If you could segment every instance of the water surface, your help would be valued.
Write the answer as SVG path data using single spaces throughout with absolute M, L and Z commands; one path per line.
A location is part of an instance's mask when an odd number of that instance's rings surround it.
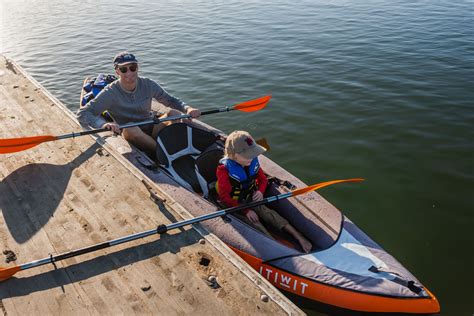
M 88 1 L 4 1 L 0 2 L 1 19 L 0 51 L 15 60 L 72 110 L 78 106 L 81 83 L 85 76 L 112 70 L 112 58 L 116 52 L 126 49 L 135 53 L 141 62 L 141 74 L 160 81 L 169 91 L 192 105 L 202 108 L 230 105 L 271 93 L 273 98 L 266 110 L 251 114 L 232 113 L 205 117 L 205 121 L 227 132 L 237 129 L 247 129 L 256 137 L 266 137 L 272 148 L 269 156 L 309 184 L 337 178 L 365 177 L 366 183 L 324 189 L 321 193 L 404 265 L 439 297 L 444 315 L 471 315 L 474 310 L 472 300 L 473 202 L 474 166 L 473 162 L 474 144 L 474 30 L 472 1 L 287 1 L 160 1 L 130 0 L 126 5 L 110 0 Z

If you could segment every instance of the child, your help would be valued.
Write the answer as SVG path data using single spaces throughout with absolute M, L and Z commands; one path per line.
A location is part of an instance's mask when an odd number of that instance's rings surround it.
M 225 156 L 220 161 L 217 170 L 217 183 L 216 187 L 218 194 L 219 201 L 227 207 L 233 207 L 245 203 L 262 200 L 269 181 L 260 167 L 257 157 L 266 151 L 265 148 L 257 144 L 248 132 L 242 131 L 235 131 L 227 137 L 225 145 Z M 250 209 L 243 210 L 244 221 L 271 237 L 271 235 L 265 227 L 260 221 L 276 229 L 285 231 L 292 235 L 299 243 L 304 252 L 308 253 L 312 249 L 312 244 L 285 219 L 275 211 L 263 205 Z

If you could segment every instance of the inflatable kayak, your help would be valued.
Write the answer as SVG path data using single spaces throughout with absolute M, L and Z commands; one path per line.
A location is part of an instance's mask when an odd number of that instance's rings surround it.
M 436 297 L 393 257 L 369 237 L 335 207 L 314 191 L 303 195 L 272 203 L 268 205 L 285 218 L 311 241 L 313 248 L 310 253 L 304 253 L 291 236 L 272 231 L 272 237 L 265 235 L 232 215 L 203 222 L 202 226 L 219 238 L 265 278 L 282 291 L 294 294 L 316 303 L 354 311 L 374 312 L 421 313 L 439 313 L 440 307 Z M 104 140 L 117 156 L 127 160 L 137 167 L 145 177 L 144 182 L 155 182 L 165 194 L 169 196 L 194 216 L 199 216 L 221 209 L 216 205 L 214 185 L 216 180 L 215 172 L 219 159 L 223 156 L 224 133 L 195 119 L 192 124 L 176 123 L 162 129 L 157 136 L 156 162 L 119 137 L 109 137 Z M 266 196 L 276 195 L 307 185 L 263 155 L 259 157 L 260 164 L 270 180 Z M 81 106 L 93 97 L 94 84 L 98 78 L 85 79 L 81 97 Z M 98 77 L 111 81 L 111 76 Z

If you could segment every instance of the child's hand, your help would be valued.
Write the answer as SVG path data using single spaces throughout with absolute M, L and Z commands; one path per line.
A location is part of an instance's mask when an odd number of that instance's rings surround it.
M 258 191 L 258 190 L 254 192 L 252 196 L 253 201 L 261 201 L 263 198 L 263 193 L 262 195 L 261 191 Z
M 257 214 L 253 210 L 249 210 L 246 215 L 246 216 L 250 221 L 254 223 L 258 223 L 259 222 L 259 218 Z

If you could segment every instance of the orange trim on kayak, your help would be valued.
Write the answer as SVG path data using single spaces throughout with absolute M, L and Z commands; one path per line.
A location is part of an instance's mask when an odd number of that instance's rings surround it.
M 430 296 L 430 298 L 401 298 L 387 297 L 363 293 L 327 285 L 298 276 L 279 269 L 267 264 L 264 264 L 262 260 L 237 249 L 231 246 L 228 246 L 265 278 L 278 288 L 315 301 L 347 309 L 368 312 L 393 312 L 416 313 L 440 313 L 440 307 L 439 303 L 435 296 L 425 288 L 424 289 Z

